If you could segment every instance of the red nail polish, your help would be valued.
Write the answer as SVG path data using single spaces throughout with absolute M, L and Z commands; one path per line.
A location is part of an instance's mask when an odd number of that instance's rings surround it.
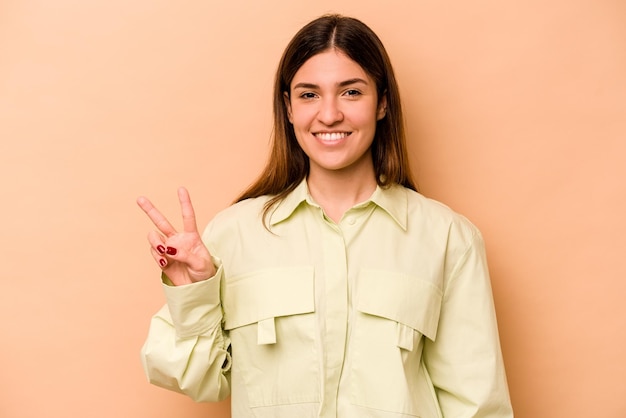
M 164 246 L 162 245 L 158 245 L 156 248 L 159 254 L 164 254 L 166 250 Z
M 159 262 L 159 264 L 162 266 L 160 267 L 165 267 L 167 263 L 168 262 L 164 259 L 160 259 Z
M 167 247 L 166 249 L 166 253 L 169 255 L 175 255 L 177 254 L 177 250 L 175 248 L 171 247 Z

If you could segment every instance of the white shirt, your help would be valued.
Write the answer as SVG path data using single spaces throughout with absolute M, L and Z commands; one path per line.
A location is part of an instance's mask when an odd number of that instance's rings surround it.
M 232 394 L 232 418 L 305 418 L 512 417 L 481 233 L 467 220 L 443 205 L 402 187 L 377 188 L 369 200 L 348 210 L 338 224 L 331 221 L 309 195 L 305 180 L 270 212 L 266 228 L 260 219 L 266 197 L 243 201 L 216 215 L 202 236 L 218 268 L 217 275 L 207 281 L 179 287 L 164 285 L 167 304 L 152 320 L 150 333 L 142 351 L 144 367 L 151 383 L 185 393 L 197 400 L 219 401 Z

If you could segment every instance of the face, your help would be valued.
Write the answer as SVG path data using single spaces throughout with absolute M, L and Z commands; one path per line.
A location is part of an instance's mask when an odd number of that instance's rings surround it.
M 285 94 L 285 100 L 289 120 L 293 126 L 298 143 L 309 158 L 310 164 L 310 176 L 322 173 L 329 174 L 352 171 L 358 174 L 374 175 L 372 160 L 370 149 L 375 133 L 377 121 L 385 117 L 386 101 L 384 97 L 379 101 L 375 83 L 359 65 L 338 50 L 329 50 L 312 57 L 303 64 L 296 73 L 291 83 L 289 95 Z

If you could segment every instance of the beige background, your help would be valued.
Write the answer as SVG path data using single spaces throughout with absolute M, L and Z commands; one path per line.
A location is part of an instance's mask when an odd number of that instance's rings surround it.
M 145 236 L 151 226 L 134 203 L 140 193 L 150 197 L 177 222 L 176 186 L 189 186 L 202 226 L 249 183 L 264 163 L 270 133 L 272 76 L 283 47 L 300 26 L 328 10 L 351 14 L 367 22 L 384 40 L 397 70 L 406 109 L 412 161 L 422 191 L 469 217 L 485 233 L 504 353 L 517 418 L 626 417 L 626 266 L 624 262 L 626 226 L 626 4 L 621 0 L 402 1 L 322 0 L 303 5 L 294 1 L 153 1 L 0 0 L 0 185 L 2 194 L 0 256 L 0 417 L 228 417 L 228 404 L 199 404 L 146 383 L 138 356 L 151 314 L 163 303 L 158 271 L 149 255 Z

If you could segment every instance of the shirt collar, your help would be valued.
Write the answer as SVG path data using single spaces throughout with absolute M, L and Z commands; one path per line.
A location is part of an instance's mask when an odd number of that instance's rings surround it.
M 400 185 L 394 184 L 384 188 L 378 186 L 372 195 L 370 200 L 386 212 L 405 232 L 407 228 L 408 210 L 408 190 Z
M 384 188 L 377 186 L 374 192 L 368 201 L 362 203 L 361 205 L 365 205 L 370 202 L 374 203 L 382 209 L 405 231 L 407 227 L 408 207 L 408 201 L 407 190 L 403 187 L 395 184 Z M 276 207 L 271 214 L 269 225 L 273 226 L 289 218 L 304 201 L 312 205 L 316 205 L 309 196 L 306 179 L 303 179 L 299 185 L 281 201 L 277 203 Z
M 271 214 L 269 220 L 269 225 L 272 226 L 285 220 L 292 215 L 293 212 L 299 207 L 301 203 L 307 200 L 308 194 L 308 188 L 305 177 L 296 188 L 283 199 L 277 203 L 275 208 Z

